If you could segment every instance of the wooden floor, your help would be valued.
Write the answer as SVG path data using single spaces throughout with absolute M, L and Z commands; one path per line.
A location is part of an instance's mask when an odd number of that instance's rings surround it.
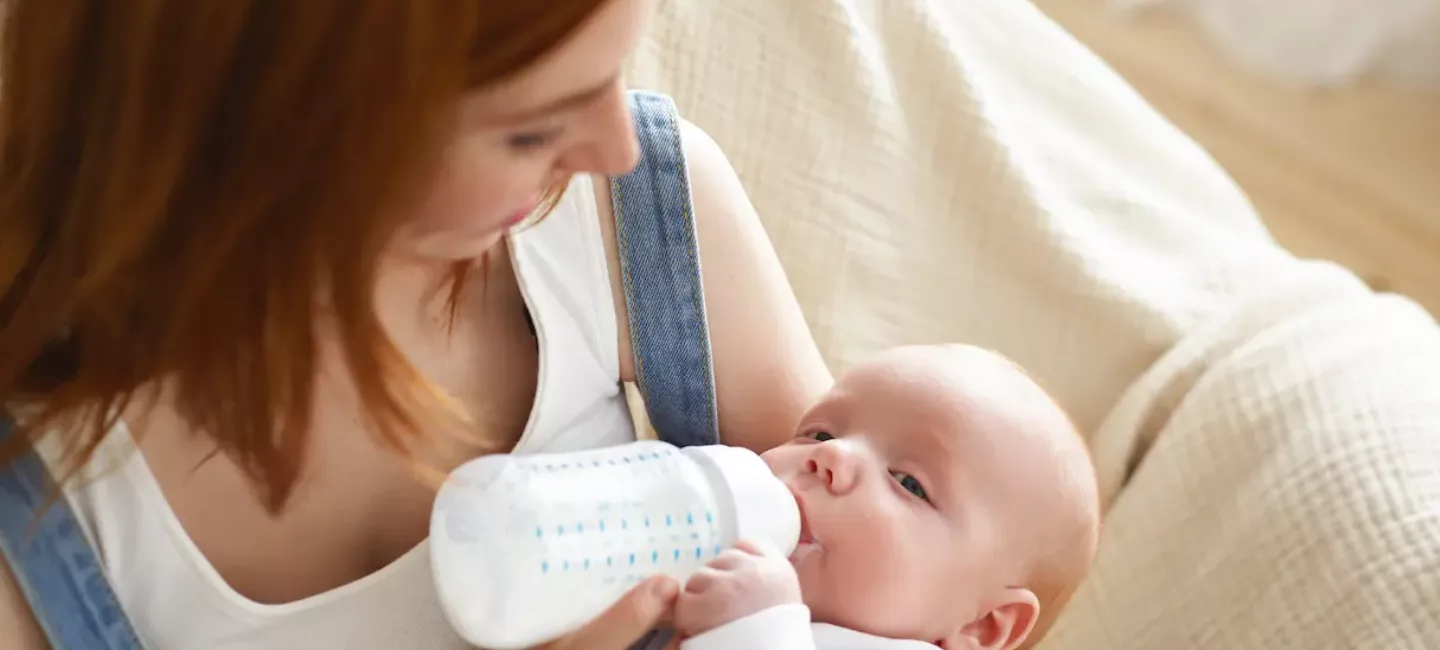
M 1440 92 L 1427 93 L 1370 87 L 1320 91 L 1298 89 L 1242 70 L 1211 47 L 1187 22 L 1162 12 L 1124 18 L 1106 9 L 1104 0 L 1035 0 L 1036 4 L 1107 60 L 1163 113 L 1208 149 L 1249 195 L 1279 241 L 1301 256 L 1331 259 L 1352 268 L 1378 288 L 1410 295 L 1440 316 Z

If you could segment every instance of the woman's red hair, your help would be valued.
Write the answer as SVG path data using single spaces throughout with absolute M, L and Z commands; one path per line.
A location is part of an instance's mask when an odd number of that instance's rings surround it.
M 499 81 L 526 68 L 573 33 L 605 0 L 440 0 L 148 0 L 139 3 L 68 0 L 7 0 L 0 11 L 0 211 L 0 400 L 37 406 L 37 413 L 0 453 L 0 459 L 13 458 L 46 430 L 65 437 L 67 475 L 84 463 L 140 388 L 162 380 L 175 388 L 180 413 L 246 471 L 272 511 L 283 507 L 303 465 L 317 365 L 316 332 L 322 309 L 338 324 L 340 345 L 375 432 L 389 448 L 406 454 L 437 404 L 435 391 L 386 337 L 371 304 L 378 259 L 408 206 L 415 204 L 435 172 L 457 102 L 467 90 Z

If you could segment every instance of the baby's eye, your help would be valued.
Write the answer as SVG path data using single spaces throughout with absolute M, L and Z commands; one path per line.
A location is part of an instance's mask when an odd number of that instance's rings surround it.
M 818 442 L 825 442 L 836 439 L 833 435 L 827 432 L 820 431 L 811 433 L 807 436 Z
M 914 477 L 903 472 L 895 471 L 890 471 L 891 476 L 899 483 L 901 487 L 915 496 L 925 501 L 929 502 L 928 494 L 922 484 Z

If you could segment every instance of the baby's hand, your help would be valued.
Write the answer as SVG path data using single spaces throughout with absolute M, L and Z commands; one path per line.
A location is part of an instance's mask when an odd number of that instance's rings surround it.
M 744 617 L 775 606 L 802 602 L 798 577 L 789 560 L 772 549 L 743 541 L 724 552 L 690 577 L 678 599 L 674 614 L 675 628 L 685 637 L 697 635 Z

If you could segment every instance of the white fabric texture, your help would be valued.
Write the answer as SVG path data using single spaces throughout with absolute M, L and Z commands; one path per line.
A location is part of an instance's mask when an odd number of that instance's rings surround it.
M 1010 0 L 671 0 L 628 69 L 631 85 L 670 93 L 686 115 L 720 141 L 739 171 L 772 237 L 826 357 L 838 370 L 884 347 L 914 342 L 963 341 L 993 347 L 1023 364 L 1061 400 L 1090 438 L 1105 492 L 1106 530 L 1093 575 L 1041 647 L 1046 650 L 1440 648 L 1440 335 L 1432 318 L 1407 299 L 1375 295 L 1346 270 L 1293 258 L 1271 240 L 1245 197 L 1207 154 L 1149 107 L 1117 75 L 1029 3 Z
M 679 650 L 937 650 L 933 644 L 917 641 L 889 639 L 827 624 L 812 624 L 809 609 L 803 605 L 796 604 L 772 607 L 734 621 L 682 641 Z
M 733 650 L 739 648 L 750 650 L 816 650 L 817 646 L 811 626 L 809 609 L 803 605 L 785 605 L 766 609 L 686 639 L 680 643 L 679 650 Z
M 148 650 L 398 650 L 459 650 L 466 647 L 442 613 L 432 575 L 429 543 L 425 541 L 380 571 L 333 590 L 292 603 L 270 605 L 253 602 L 231 588 L 185 532 L 141 455 L 135 453 L 129 432 L 122 427 L 112 433 L 84 474 L 85 479 L 65 491 L 122 605 Z M 547 220 L 513 238 L 514 264 L 541 341 L 540 376 L 531 417 L 515 452 L 562 452 L 619 445 L 635 438 L 619 379 L 618 346 L 613 304 L 592 185 L 587 178 L 577 178 Z M 47 456 L 53 460 L 59 449 L 46 448 Z

